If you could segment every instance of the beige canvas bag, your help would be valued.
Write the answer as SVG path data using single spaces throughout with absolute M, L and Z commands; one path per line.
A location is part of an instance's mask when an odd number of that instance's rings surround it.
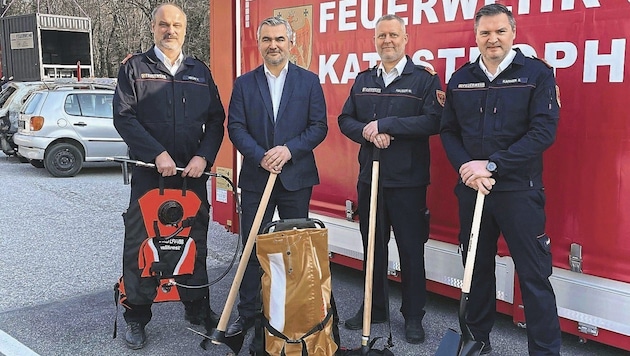
M 332 332 L 333 319 L 331 315 L 331 279 L 328 250 L 327 228 L 307 228 L 281 231 L 258 235 L 256 243 L 257 256 L 263 270 L 262 283 L 263 314 L 266 319 L 267 327 L 264 331 L 266 352 L 272 355 L 318 355 L 325 356 L 334 355 L 337 349 Z M 270 333 L 273 329 L 286 337 L 289 341 Z

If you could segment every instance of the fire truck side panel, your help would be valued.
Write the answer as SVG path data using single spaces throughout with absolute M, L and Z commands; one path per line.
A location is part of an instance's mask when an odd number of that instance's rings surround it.
M 627 0 L 525 1 L 504 1 L 511 7 L 517 21 L 516 44 L 525 54 L 545 59 L 555 70 L 560 93 L 561 115 L 556 143 L 544 154 L 544 179 L 547 198 L 547 232 L 552 240 L 554 271 L 551 280 L 557 295 L 558 305 L 564 331 L 630 350 L 630 261 L 630 143 L 630 110 L 628 105 L 630 58 L 630 4 Z M 314 190 L 311 205 L 312 215 L 323 220 L 329 229 L 331 260 L 360 269 L 363 252 L 355 215 L 358 146 L 340 133 L 337 118 L 357 74 L 378 63 L 372 35 L 375 22 L 381 14 L 394 13 L 406 19 L 409 38 L 406 50 L 416 64 L 433 66 L 445 86 L 454 70 L 478 56 L 473 32 L 474 14 L 484 1 L 390 1 L 381 0 L 367 1 L 278 0 L 272 1 L 239 0 L 235 19 L 213 18 L 226 24 L 221 28 L 232 28 L 239 22 L 240 41 L 236 41 L 241 62 L 240 73 L 248 72 L 262 63 L 256 42 L 257 24 L 268 16 L 281 15 L 290 21 L 296 34 L 292 60 L 319 75 L 327 101 L 329 130 L 327 138 L 315 151 L 321 182 Z M 426 247 L 426 267 L 431 291 L 457 298 L 463 270 L 457 243 L 457 202 L 453 192 L 458 176 L 447 160 L 438 138 L 431 137 L 432 162 L 428 201 L 431 212 L 431 238 Z M 524 322 L 516 274 L 505 243 L 501 242 L 496 262 L 497 304 L 501 312 L 512 315 L 515 322 Z M 395 280 L 400 270 L 396 248 L 390 248 L 390 273 Z

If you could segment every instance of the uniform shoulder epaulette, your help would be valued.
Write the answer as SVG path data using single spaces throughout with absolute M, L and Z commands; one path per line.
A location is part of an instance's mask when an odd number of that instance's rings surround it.
M 474 64 L 474 62 L 471 62 L 469 61 L 465 63 L 455 70 L 456 73 L 458 71 L 465 68 Z
M 550 69 L 554 68 L 543 58 L 540 58 L 533 56 L 531 58 L 542 62 L 544 65 Z
M 126 64 L 127 61 L 135 55 L 130 53 L 128 54 L 127 54 L 125 58 L 121 61 L 121 64 Z
M 194 60 L 201 62 L 205 64 L 205 62 L 203 61 L 197 56 L 193 54 L 188 57 L 192 58 Z
M 423 70 L 427 72 L 432 75 L 436 75 L 437 73 L 432 67 L 420 65 L 416 65 L 416 68 Z
M 366 72 L 371 72 L 372 70 L 376 70 L 378 67 L 378 65 L 374 65 L 376 66 L 370 67 L 358 73 L 359 74 L 368 73 Z
M 142 53 L 144 52 L 137 52 L 133 53 L 128 53 L 125 58 L 121 61 L 121 64 L 125 64 L 130 59 L 133 57 L 144 54 Z
M 205 62 L 199 58 L 195 55 L 189 55 L 188 57 L 192 59 L 194 61 L 198 62 L 202 64 L 209 70 L 210 70 L 210 68 L 209 64 Z

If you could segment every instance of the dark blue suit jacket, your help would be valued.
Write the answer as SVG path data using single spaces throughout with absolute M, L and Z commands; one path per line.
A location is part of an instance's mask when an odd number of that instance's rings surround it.
M 259 165 L 266 151 L 278 145 L 286 145 L 291 153 L 292 159 L 286 163 L 278 177 L 287 190 L 293 191 L 319 184 L 319 179 L 313 149 L 325 139 L 327 129 L 326 106 L 322 88 L 316 75 L 289 62 L 288 70 L 276 119 L 274 123 L 272 102 L 263 65 L 236 79 L 229 106 L 228 117 L 228 132 L 231 141 L 244 157 L 238 184 L 244 190 L 262 192 L 270 174 Z

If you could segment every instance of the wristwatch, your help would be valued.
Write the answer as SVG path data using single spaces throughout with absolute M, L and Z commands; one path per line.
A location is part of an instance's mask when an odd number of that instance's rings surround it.
M 489 161 L 486 166 L 486 168 L 489 172 L 494 173 L 498 172 L 497 171 L 497 166 L 495 162 L 491 161 Z

